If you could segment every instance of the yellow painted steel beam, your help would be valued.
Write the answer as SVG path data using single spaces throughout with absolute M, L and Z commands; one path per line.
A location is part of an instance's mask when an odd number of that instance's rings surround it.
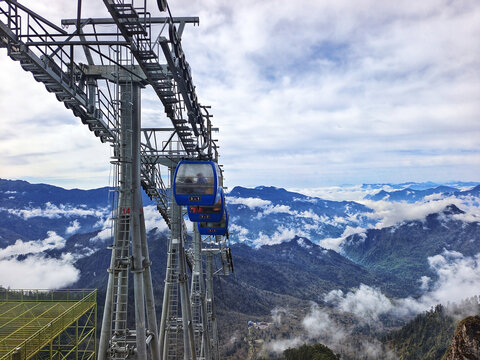
M 83 341 L 96 334 L 96 316 L 92 319 L 92 315 L 96 314 L 96 290 L 56 290 L 49 293 L 48 291 L 14 290 L 10 294 L 0 291 L 0 309 L 4 303 L 19 302 L 26 306 L 9 306 L 17 309 L 17 313 L 13 312 L 7 323 L 0 325 L 5 331 L 0 333 L 0 360 L 11 360 L 13 354 L 20 349 L 22 359 L 29 359 L 48 344 L 52 350 L 53 341 L 58 338 L 75 324 L 78 328 L 78 321 L 82 316 L 86 318 L 81 326 L 81 334 L 76 329 L 74 343 L 76 348 Z M 71 345 L 59 343 L 59 350 L 69 349 Z M 88 358 L 95 357 L 88 351 L 80 350 L 84 355 L 88 352 Z M 94 346 L 97 339 L 93 339 Z

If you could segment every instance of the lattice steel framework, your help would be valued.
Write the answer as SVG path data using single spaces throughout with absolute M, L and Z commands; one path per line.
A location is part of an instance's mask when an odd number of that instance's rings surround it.
M 12 290 L 0 289 L 0 359 L 5 360 L 48 359 L 73 359 L 90 360 L 95 358 L 96 342 L 96 290 Z

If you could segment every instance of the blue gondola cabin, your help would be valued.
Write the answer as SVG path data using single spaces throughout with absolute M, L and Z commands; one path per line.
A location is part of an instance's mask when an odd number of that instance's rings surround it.
M 222 188 L 219 188 L 220 196 L 217 202 L 213 206 L 199 205 L 188 205 L 188 213 L 189 219 L 193 222 L 220 222 L 222 218 L 224 211 L 225 205 L 224 196 Z
M 225 235 L 227 234 L 228 226 L 228 221 L 229 217 L 227 208 L 225 206 L 225 209 L 223 213 L 223 216 L 220 222 L 199 222 L 198 225 L 198 229 L 200 234 L 203 235 Z
M 178 205 L 200 205 L 213 206 L 219 199 L 220 193 L 218 190 L 220 186 L 220 171 L 217 164 L 213 161 L 181 160 L 177 166 L 174 176 L 174 181 L 173 190 L 175 199 Z

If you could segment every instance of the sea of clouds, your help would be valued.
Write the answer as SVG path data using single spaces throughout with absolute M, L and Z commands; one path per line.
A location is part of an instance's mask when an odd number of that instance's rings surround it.
M 88 256 L 113 241 L 112 223 L 110 210 L 105 208 L 93 209 L 88 209 L 84 207 L 75 207 L 68 205 L 55 205 L 47 203 L 42 207 L 23 209 L 0 209 L 13 215 L 18 216 L 26 220 L 36 217 L 42 217 L 50 219 L 58 219 L 63 218 L 72 219 L 65 229 L 63 236 L 54 231 L 48 231 L 45 238 L 26 241 L 20 239 L 0 250 L 0 286 L 14 288 L 36 288 L 49 289 L 66 287 L 76 282 L 80 276 L 80 272 L 75 266 L 76 261 L 83 257 Z M 80 219 L 87 216 L 92 216 L 98 219 L 95 225 L 98 229 L 97 233 L 91 237 L 89 247 L 75 247 L 75 252 L 69 251 L 64 251 L 68 237 L 81 232 Z M 154 205 L 144 206 L 144 214 L 146 230 L 163 231 L 167 229 L 167 225 Z M 60 257 L 52 257 L 47 252 L 52 250 L 57 250 L 61 253 Z
M 478 287 L 480 280 L 480 253 L 472 257 L 467 257 L 457 252 L 445 250 L 442 254 L 436 255 L 428 258 L 430 266 L 439 277 L 420 298 L 415 299 L 410 297 L 406 298 L 394 299 L 389 298 L 377 288 L 362 284 L 357 288 L 347 292 L 340 290 L 333 290 L 326 294 L 321 301 L 328 306 L 322 308 L 316 303 L 312 303 L 309 312 L 301 321 L 302 331 L 293 337 L 283 338 L 264 344 L 264 351 L 279 353 L 290 347 L 295 347 L 305 343 L 315 343 L 320 342 L 339 352 L 353 347 L 352 338 L 354 329 L 359 326 L 366 326 L 379 330 L 383 329 L 382 317 L 388 316 L 389 318 L 408 319 L 419 313 L 430 309 L 438 304 L 461 304 L 463 300 L 480 294 Z M 364 340 L 356 350 L 369 358 L 396 359 L 395 355 L 375 339 Z M 271 311 L 273 324 L 280 324 L 285 317 L 292 316 L 286 308 L 275 308 Z M 353 317 L 358 323 L 354 326 L 347 326 L 337 321 L 333 314 L 346 314 Z M 476 315 L 470 307 L 460 308 L 456 307 L 456 312 L 460 311 L 461 316 Z

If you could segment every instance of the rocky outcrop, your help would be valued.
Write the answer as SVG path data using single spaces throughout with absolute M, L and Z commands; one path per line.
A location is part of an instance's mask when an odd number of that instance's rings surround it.
M 455 332 L 452 342 L 443 359 L 448 360 L 480 360 L 480 316 L 470 316 L 461 321 L 458 325 Z

